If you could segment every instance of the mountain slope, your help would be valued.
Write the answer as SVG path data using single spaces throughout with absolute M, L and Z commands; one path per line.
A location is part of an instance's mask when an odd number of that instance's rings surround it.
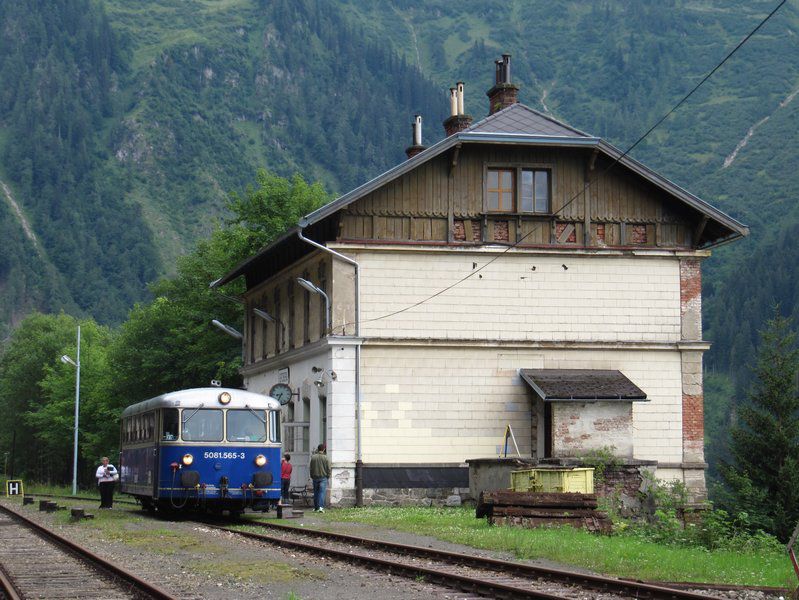
M 488 111 L 484 92 L 493 84 L 493 62 L 503 51 L 513 54 L 513 79 L 521 84 L 520 100 L 625 148 L 673 105 L 775 5 L 774 1 L 670 0 L 595 2 L 392 0 L 192 0 L 187 2 L 104 0 L 97 5 L 85 0 L 25 0 L 0 5 L 0 176 L 7 183 L 42 247 L 37 254 L 9 203 L 2 207 L 0 222 L 9 239 L 0 256 L 0 299 L 6 308 L 0 319 L 4 324 L 31 308 L 81 310 L 105 322 L 119 322 L 133 302 L 147 297 L 145 283 L 173 269 L 174 260 L 225 215 L 227 192 L 245 187 L 262 165 L 285 175 L 298 171 L 342 193 L 402 160 L 413 113 L 425 115 L 425 143 L 438 141 L 447 107 L 446 89 L 460 79 L 466 81 L 466 110 L 479 119 Z M 787 261 L 796 245 L 793 228 L 799 219 L 793 195 L 799 185 L 797 116 L 799 80 L 799 13 L 790 2 L 694 96 L 633 152 L 635 157 L 753 227 L 750 239 L 722 249 L 705 266 L 706 336 L 716 342 L 707 362 L 720 371 L 742 373 L 770 302 L 781 301 L 785 312 L 796 314 L 793 268 Z

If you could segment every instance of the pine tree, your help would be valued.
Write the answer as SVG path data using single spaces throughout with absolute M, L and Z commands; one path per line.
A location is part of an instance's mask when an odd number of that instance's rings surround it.
M 783 318 L 775 308 L 775 315 L 761 333 L 761 341 L 754 372 L 756 380 L 748 403 L 740 408 L 737 425 L 732 429 L 730 450 L 733 458 L 733 465 L 725 465 L 721 471 L 730 492 L 727 501 L 735 512 L 745 511 L 754 525 L 766 529 L 786 541 L 799 519 L 799 395 L 797 391 L 797 374 L 799 370 L 799 350 L 796 346 L 796 335 L 791 329 L 791 319 Z

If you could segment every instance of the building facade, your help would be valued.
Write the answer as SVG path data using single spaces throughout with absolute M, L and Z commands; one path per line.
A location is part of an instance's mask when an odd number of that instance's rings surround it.
M 245 383 L 249 390 L 268 394 L 276 383 L 286 382 L 294 393 L 284 408 L 284 445 L 295 463 L 295 485 L 304 484 L 311 450 L 325 442 L 334 467 L 330 491 L 333 504 L 428 500 L 466 494 L 469 486 L 465 461 L 502 454 L 509 425 L 519 452 L 534 459 L 581 457 L 593 451 L 611 451 L 622 460 L 654 461 L 658 477 L 684 481 L 696 500 L 704 497 L 702 354 L 710 345 L 701 338 L 701 264 L 714 246 L 747 235 L 746 227 L 630 158 L 611 145 L 518 103 L 507 56 L 497 63 L 497 83 L 489 92 L 489 116 L 475 124 L 463 111 L 463 84 L 452 89 L 451 115 L 444 124 L 447 137 L 425 150 L 417 133 L 407 161 L 302 219 L 298 226 L 216 282 L 217 286 L 245 276 Z

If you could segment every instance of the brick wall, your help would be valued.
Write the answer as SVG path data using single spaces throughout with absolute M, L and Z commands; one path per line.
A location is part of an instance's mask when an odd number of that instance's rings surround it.
M 633 423 L 632 402 L 552 402 L 553 435 L 553 456 L 558 457 L 573 457 L 580 456 L 591 450 L 613 447 L 615 456 L 633 458 Z

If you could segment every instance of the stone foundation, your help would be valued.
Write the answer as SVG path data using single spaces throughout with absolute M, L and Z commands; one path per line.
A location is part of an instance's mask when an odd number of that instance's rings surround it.
M 363 506 L 423 506 L 427 507 L 434 506 L 459 506 L 471 500 L 468 488 L 381 488 L 376 489 L 363 489 Z

